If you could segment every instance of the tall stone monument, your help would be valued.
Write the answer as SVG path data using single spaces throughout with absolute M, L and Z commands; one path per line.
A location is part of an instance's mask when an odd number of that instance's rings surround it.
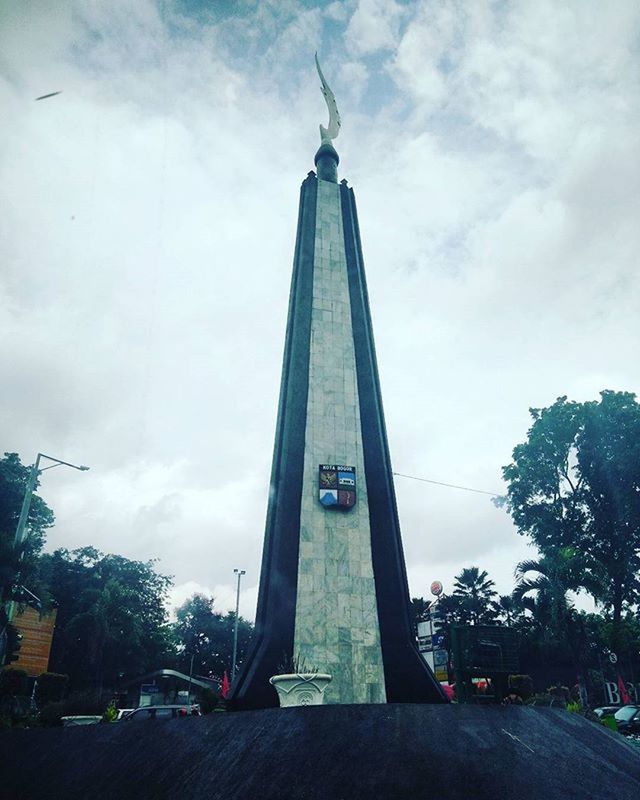
M 338 155 L 331 142 L 339 134 L 340 120 L 335 99 L 317 65 L 330 116 L 328 129 L 320 125 L 321 145 L 315 157 L 317 174 L 310 172 L 302 184 L 276 434 L 266 526 L 254 644 L 232 686 L 230 698 L 236 708 L 259 708 L 277 705 L 276 693 L 269 681 L 284 660 L 294 658 L 334 677 L 325 694 L 325 703 L 444 702 L 443 691 L 417 649 L 410 615 L 408 588 L 381 397 L 354 194 L 345 181 L 337 182 Z

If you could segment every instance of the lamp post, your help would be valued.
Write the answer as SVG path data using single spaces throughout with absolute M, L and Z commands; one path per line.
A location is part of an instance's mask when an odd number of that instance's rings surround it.
M 78 466 L 46 455 L 38 452 L 36 461 L 32 467 L 27 483 L 21 511 L 16 531 L 14 542 L 14 548 L 16 548 L 21 544 L 25 537 L 26 526 L 33 493 L 39 473 L 58 466 L 63 465 L 82 471 L 87 471 L 90 467 L 82 465 Z M 41 457 L 55 463 L 42 469 L 39 468 Z
M 14 541 L 14 550 L 16 551 L 22 544 L 26 536 L 26 531 L 29 512 L 33 494 L 38 476 L 43 471 L 63 465 L 82 471 L 90 470 L 88 466 L 81 465 L 79 466 L 38 452 L 36 460 L 31 469 L 27 483 L 20 515 L 16 530 Z M 12 600 L 8 607 L 8 616 L 10 622 L 12 620 L 15 604 Z M 40 469 L 40 463 L 41 459 L 46 459 L 55 463 Z M 22 560 L 23 554 L 21 553 L 19 558 Z
M 245 570 L 234 569 L 234 572 L 237 576 L 237 586 L 236 607 L 234 631 L 233 651 L 232 668 L 232 681 L 235 677 L 236 670 L 237 652 L 238 626 L 239 620 L 239 609 L 240 587 L 241 579 L 242 575 L 246 574 Z

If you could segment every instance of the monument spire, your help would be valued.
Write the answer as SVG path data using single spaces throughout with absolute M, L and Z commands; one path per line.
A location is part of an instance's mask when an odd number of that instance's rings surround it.
M 337 184 L 337 167 L 339 163 L 339 156 L 331 141 L 340 134 L 341 120 L 334 94 L 327 83 L 322 72 L 316 52 L 315 61 L 317 70 L 321 83 L 321 89 L 329 111 L 329 123 L 327 128 L 320 124 L 321 145 L 315 156 L 314 160 L 317 170 L 318 178 L 332 182 Z
M 321 144 L 316 156 L 317 177 L 312 171 L 302 183 L 276 431 L 254 640 L 252 647 L 232 685 L 230 700 L 236 708 L 256 708 L 277 705 L 276 693 L 269 681 L 283 662 L 301 661 L 333 676 L 325 694 L 327 703 L 445 702 L 443 691 L 418 651 L 410 613 L 409 595 L 382 404 L 354 194 L 345 181 L 337 185 L 338 155 L 332 143 L 341 128 L 337 106 L 316 59 L 322 89 L 329 111 L 329 126 L 320 126 Z

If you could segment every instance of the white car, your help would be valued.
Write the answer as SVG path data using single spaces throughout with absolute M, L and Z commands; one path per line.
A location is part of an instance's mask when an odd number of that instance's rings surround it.
M 63 727 L 90 725 L 97 724 L 101 722 L 103 718 L 101 715 L 75 715 L 73 716 L 65 716 L 61 717 Z
M 123 719 L 126 721 L 139 721 L 152 719 L 156 720 L 165 719 L 172 719 L 193 716 L 201 716 L 200 708 L 198 704 L 191 704 L 189 705 L 161 705 L 140 707 L 134 710 Z

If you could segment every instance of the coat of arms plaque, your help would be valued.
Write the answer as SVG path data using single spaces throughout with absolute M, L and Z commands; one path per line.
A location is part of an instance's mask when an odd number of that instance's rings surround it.
M 335 508 L 348 509 L 354 507 L 356 500 L 356 472 L 354 466 L 334 465 L 319 465 L 319 495 L 320 503 L 327 508 Z

